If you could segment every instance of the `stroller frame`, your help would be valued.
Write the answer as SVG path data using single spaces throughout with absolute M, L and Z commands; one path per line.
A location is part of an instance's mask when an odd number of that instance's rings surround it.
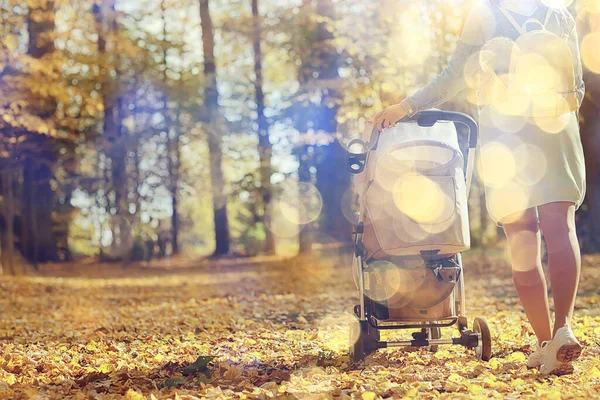
M 365 247 L 362 240 L 364 231 L 363 216 L 361 214 L 354 233 L 354 256 L 358 271 L 359 304 L 354 307 L 354 313 L 358 320 L 358 324 L 353 324 L 350 333 L 350 359 L 354 362 L 362 361 L 368 355 L 381 348 L 400 347 L 425 347 L 431 351 L 436 351 L 439 345 L 461 345 L 474 350 L 478 359 L 488 361 L 491 357 L 491 335 L 487 320 L 483 317 L 474 318 L 472 330 L 468 328 L 465 303 L 464 275 L 462 268 L 462 258 L 460 253 L 456 253 L 456 261 L 460 269 L 455 287 L 450 295 L 454 301 L 451 308 L 453 315 L 441 320 L 412 321 L 408 320 L 380 320 L 374 314 L 374 301 L 367 296 L 365 290 L 365 273 L 367 269 L 365 257 Z M 431 127 L 441 120 L 465 125 L 469 130 L 467 168 L 465 173 L 467 198 L 471 187 L 475 159 L 474 154 L 478 139 L 478 125 L 470 116 L 463 113 L 431 110 L 419 112 L 412 117 L 405 117 L 397 123 L 415 122 L 421 127 Z M 353 175 L 363 172 L 369 152 L 377 149 L 380 132 L 375 128 L 368 147 L 360 138 L 350 142 L 348 149 L 357 144 L 363 147 L 363 153 L 348 153 L 348 168 Z M 399 330 L 401 329 L 421 329 L 412 333 L 413 340 L 391 342 L 380 340 L 380 330 Z M 457 325 L 459 337 L 441 338 L 441 328 Z

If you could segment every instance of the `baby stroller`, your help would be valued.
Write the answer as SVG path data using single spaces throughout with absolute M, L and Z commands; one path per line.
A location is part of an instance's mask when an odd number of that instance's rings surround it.
M 474 120 L 465 114 L 432 110 L 418 113 L 412 118 L 404 118 L 395 126 L 380 133 L 375 128 L 368 143 L 356 138 L 349 143 L 348 168 L 353 173 L 360 198 L 359 221 L 354 231 L 355 240 L 353 268 L 361 302 L 353 308 L 358 321 L 351 329 L 350 356 L 352 361 L 360 361 L 380 348 L 411 346 L 423 346 L 434 352 L 438 345 L 461 345 L 474 350 L 479 359 L 486 361 L 491 358 L 491 339 L 489 327 L 485 318 L 479 317 L 474 319 L 472 330 L 468 328 L 465 306 L 464 279 L 460 252 L 469 249 L 470 241 L 467 202 L 474 166 L 474 150 L 477 144 L 478 128 Z M 419 329 L 411 335 L 414 340 L 390 342 L 380 341 L 380 331 L 394 329 Z M 456 123 L 468 128 L 468 160 L 465 174 L 463 154 L 460 148 Z M 441 337 L 441 328 L 457 325 L 459 336 L 445 339 Z

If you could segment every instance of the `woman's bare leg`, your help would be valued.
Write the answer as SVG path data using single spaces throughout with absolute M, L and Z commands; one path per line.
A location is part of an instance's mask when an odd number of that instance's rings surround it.
M 541 237 L 534 208 L 528 210 L 517 219 L 510 218 L 511 222 L 502 225 L 507 238 L 515 287 L 522 305 L 539 342 L 539 343 L 551 339 L 550 316 L 546 282 L 542 268 L 541 257 Z
M 541 226 L 548 250 L 548 266 L 555 310 L 555 318 L 554 333 L 560 328 L 571 322 L 581 269 L 581 258 L 578 240 L 576 235 L 575 218 L 575 204 L 567 202 L 557 202 L 544 205 L 539 208 Z

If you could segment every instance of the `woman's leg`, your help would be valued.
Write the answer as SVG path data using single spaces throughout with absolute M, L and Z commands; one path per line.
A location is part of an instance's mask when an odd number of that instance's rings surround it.
M 551 339 L 550 315 L 549 310 L 546 281 L 543 273 L 541 261 L 541 237 L 534 208 L 528 210 L 517 219 L 510 218 L 511 222 L 502 225 L 507 238 L 515 287 L 526 314 L 539 342 L 540 343 Z
M 568 202 L 558 202 L 547 204 L 539 207 L 541 228 L 546 242 L 548 253 L 548 265 L 555 310 L 555 318 L 554 333 L 566 324 L 571 323 L 581 268 L 581 258 L 578 240 L 576 235 L 575 218 L 575 204 Z

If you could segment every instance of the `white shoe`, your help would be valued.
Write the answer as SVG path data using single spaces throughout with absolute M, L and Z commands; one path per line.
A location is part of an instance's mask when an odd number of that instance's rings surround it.
M 549 341 L 545 341 L 540 344 L 536 343 L 536 348 L 529 356 L 527 362 L 527 368 L 538 368 L 543 364 L 543 360 L 547 345 Z
M 573 373 L 573 367 L 572 362 L 580 356 L 582 349 L 580 344 L 575 337 L 570 327 L 566 324 L 563 328 L 558 329 L 552 340 L 544 347 L 543 356 L 543 362 L 540 371 L 542 374 L 563 375 Z

